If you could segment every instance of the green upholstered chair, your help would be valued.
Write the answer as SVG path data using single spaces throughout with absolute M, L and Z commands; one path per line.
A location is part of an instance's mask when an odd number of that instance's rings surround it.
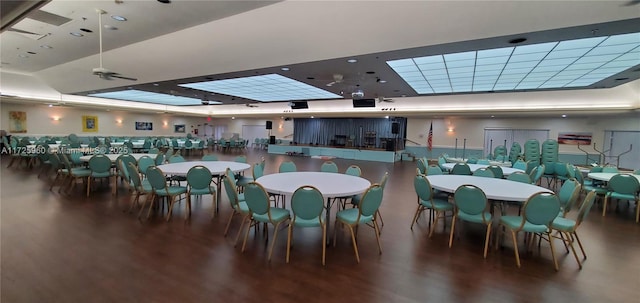
M 171 186 L 168 184 L 164 174 L 158 167 L 153 166 L 148 168 L 146 173 L 149 181 L 153 189 L 154 195 L 160 197 L 165 197 L 169 199 L 169 205 L 166 220 L 169 221 L 171 217 L 174 205 L 178 200 L 179 196 L 183 195 L 187 193 L 187 187 L 179 186 Z M 148 216 L 149 216 L 153 203 L 151 203 L 149 207 L 149 211 Z
M 376 214 L 382 202 L 383 196 L 383 190 L 380 184 L 373 184 L 364 193 L 358 207 L 339 211 L 336 215 L 336 219 L 334 231 L 334 248 L 336 244 L 337 230 L 338 224 L 348 226 L 350 231 L 353 246 L 357 262 L 359 263 L 360 261 L 358 249 L 356 241 L 356 234 L 354 228 L 362 224 L 369 226 L 374 228 L 379 252 L 381 255 L 382 251 L 379 238 L 380 234 L 380 230 L 376 218 Z
M 561 208 L 560 216 L 565 217 L 566 215 L 578 201 L 581 191 L 581 186 L 575 178 L 570 179 L 566 180 L 558 191 L 557 195 L 560 202 Z
M 165 164 L 165 157 L 164 153 L 160 152 L 158 153 L 154 155 L 156 155 L 154 159 L 155 165 L 158 166 L 164 164 Z M 151 154 L 149 155 L 153 155 L 155 154 Z
M 198 165 L 189 169 L 186 176 L 187 186 L 187 216 L 190 216 L 191 208 L 191 196 L 196 196 L 211 195 L 213 200 L 211 217 L 214 218 L 218 204 L 216 191 L 216 187 L 212 185 L 212 174 L 209 169 L 202 165 Z
M 273 249 L 277 240 L 277 235 L 281 225 L 290 219 L 290 214 L 289 210 L 282 208 L 271 207 L 268 194 L 264 188 L 259 184 L 255 182 L 251 182 L 245 186 L 245 200 L 249 210 L 250 216 L 246 217 L 249 221 L 247 231 L 246 229 L 242 250 L 244 252 L 249 233 L 250 227 L 260 223 L 271 224 L 274 226 L 274 234 L 269 253 L 268 260 L 271 260 Z
M 151 203 L 153 196 L 153 189 L 151 185 L 147 180 L 143 181 L 141 178 L 140 172 L 134 163 L 126 163 L 126 167 L 131 182 L 131 186 L 129 187 L 133 189 L 134 198 L 129 208 L 129 212 L 138 204 L 140 203 L 140 198 L 143 194 L 146 198 L 142 205 L 138 214 L 139 218 L 147 202 Z M 124 161 L 120 163 L 124 165 Z
M 421 175 L 422 174 L 426 174 L 427 167 L 427 163 L 425 162 L 423 158 L 419 158 L 417 161 L 417 167 L 419 170 Z
M 141 175 L 146 176 L 147 169 L 150 167 L 155 166 L 155 160 L 148 156 L 143 156 L 138 159 L 138 164 L 137 162 L 138 170 L 143 174 Z
M 456 163 L 452 169 L 451 170 L 451 174 L 456 175 L 472 175 L 471 169 L 470 168 L 468 164 L 464 163 Z
M 474 176 L 483 177 L 494 178 L 494 174 L 493 171 L 492 171 L 487 168 L 480 168 L 476 170 L 475 170 L 472 175 Z
M 219 160 L 217 155 L 213 154 L 207 154 L 202 157 L 202 161 L 217 161 Z
M 477 164 L 486 165 L 490 165 L 490 161 L 487 159 L 478 159 L 477 162 Z
M 500 179 L 504 178 L 504 174 L 502 168 L 502 167 L 495 165 L 491 165 L 486 168 L 490 170 L 493 172 L 494 178 L 496 178 Z
M 227 234 L 234 216 L 237 215 L 241 215 L 242 219 L 240 229 L 239 229 L 233 246 L 237 245 L 238 240 L 243 228 L 245 222 L 250 214 L 249 209 L 244 199 L 244 194 L 238 194 L 235 184 L 235 179 L 227 174 L 225 174 L 222 179 L 226 194 L 228 198 L 232 211 L 230 215 L 224 232 L 225 238 Z
M 511 174 L 505 179 L 509 180 L 524 183 L 530 184 L 532 183 L 529 175 L 523 172 L 516 172 Z
M 321 165 L 320 170 L 321 172 L 338 173 L 339 171 L 338 167 L 336 163 L 332 161 L 326 161 Z
M 488 249 L 492 223 L 492 215 L 487 210 L 488 200 L 484 192 L 476 186 L 467 184 L 457 188 L 453 195 L 455 207 L 449 239 L 449 247 L 451 248 L 453 241 L 456 220 L 458 219 L 469 222 L 483 224 L 487 226 L 486 231 L 483 256 L 486 258 Z
M 608 181 L 608 191 L 605 196 L 603 207 L 603 216 L 605 216 L 608 202 L 611 199 L 634 201 L 636 204 L 636 223 L 638 223 L 640 218 L 640 207 L 639 203 L 640 183 L 634 175 L 630 174 L 616 174 Z
M 444 173 L 438 165 L 430 165 L 426 168 L 426 172 L 424 174 L 429 176 L 430 175 L 440 175 L 444 174 Z
M 574 221 L 565 217 L 557 217 L 552 223 L 551 228 L 559 232 L 561 240 L 570 247 L 580 269 L 582 268 L 582 264 L 580 261 L 573 245 L 574 241 L 577 241 L 583 256 L 583 259 L 586 259 L 586 253 L 577 233 L 577 229 L 588 214 L 596 198 L 596 191 L 590 191 L 586 196 L 578 212 L 577 218 Z
M 102 154 L 92 155 L 88 163 L 89 169 L 91 172 L 87 179 L 87 190 L 86 192 L 87 198 L 90 194 L 92 180 L 99 179 L 110 178 L 115 175 L 111 171 L 111 160 L 106 156 Z
M 518 159 L 513 165 L 512 167 L 516 169 L 520 169 L 524 171 L 528 170 L 527 169 L 527 163 L 520 159 Z
M 296 172 L 297 170 L 297 168 L 294 162 L 289 161 L 285 161 L 281 163 L 278 170 L 280 174 L 281 173 L 292 172 Z
M 430 229 L 429 236 L 430 238 L 440 217 L 445 218 L 447 212 L 453 212 L 454 208 L 454 205 L 445 200 L 437 198 L 434 198 L 433 191 L 429 181 L 425 175 L 417 175 L 414 179 L 414 186 L 417 196 L 417 203 L 418 205 L 411 224 L 411 230 L 416 222 L 420 214 L 426 210 L 429 210 L 429 221 Z
M 292 218 L 288 228 L 287 250 L 286 261 L 289 264 L 291 243 L 293 236 L 293 227 L 320 227 L 322 231 L 322 240 L 321 244 L 322 250 L 322 265 L 325 266 L 326 242 L 326 224 L 323 213 L 324 209 L 324 200 L 322 195 L 318 189 L 312 186 L 302 186 L 295 191 L 291 198 L 291 202 Z
M 534 235 L 546 235 L 550 240 L 551 224 L 557 216 L 560 210 L 560 202 L 555 194 L 544 192 L 540 192 L 533 195 L 524 203 L 522 216 L 502 216 L 500 219 L 500 225 L 507 229 L 511 232 L 517 266 L 521 267 L 518 249 L 517 233 L 521 231 Z M 558 271 L 558 266 L 553 245 L 553 241 L 549 241 L 555 270 Z
M 359 166 L 355 165 L 351 165 L 345 170 L 345 174 L 349 175 L 354 176 L 360 177 L 362 174 L 361 168 Z

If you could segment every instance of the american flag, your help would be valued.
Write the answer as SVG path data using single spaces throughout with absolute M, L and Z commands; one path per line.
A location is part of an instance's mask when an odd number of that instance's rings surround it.
M 430 152 L 432 149 L 432 140 L 433 135 L 432 122 L 431 122 L 428 134 L 427 143 L 427 148 Z

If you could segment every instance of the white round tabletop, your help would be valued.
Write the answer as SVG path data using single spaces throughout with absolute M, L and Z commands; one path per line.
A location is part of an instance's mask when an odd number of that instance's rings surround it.
M 601 173 L 589 173 L 587 176 L 592 179 L 596 180 L 607 181 L 607 182 L 614 176 L 621 173 L 605 173 L 599 172 Z M 640 175 L 630 174 L 633 176 L 640 181 Z
M 515 172 L 524 172 L 523 170 L 509 167 L 501 167 L 502 171 L 503 171 L 503 175 L 507 176 Z M 487 167 L 490 165 L 482 164 L 467 164 L 471 170 L 473 172 L 478 169 Z M 458 163 L 444 163 L 446 164 L 442 164 L 442 166 L 450 170 Z
M 426 177 L 434 189 L 452 193 L 460 186 L 466 184 L 474 185 L 483 190 L 488 199 L 522 202 L 526 201 L 529 197 L 538 192 L 545 192 L 554 193 L 546 188 L 534 185 L 503 179 L 490 178 L 474 176 L 454 175 L 431 175 Z
M 265 175 L 255 180 L 260 184 L 269 192 L 278 194 L 291 195 L 300 187 L 306 185 L 310 185 L 316 187 L 322 194 L 324 198 L 349 196 L 362 193 L 367 190 L 371 184 L 368 180 L 360 177 L 337 173 L 315 172 L 289 172 L 287 173 L 280 173 Z
M 153 160 L 156 156 L 152 154 L 140 153 L 133 153 L 131 154 L 127 154 L 134 157 L 137 162 L 141 157 L 146 156 L 150 156 Z M 119 156 L 123 155 L 121 154 L 103 154 L 106 156 L 112 161 L 110 162 L 115 162 Z M 79 158 L 81 161 L 88 162 L 91 158 L 94 155 L 85 155 L 87 156 L 82 156 Z
M 168 175 L 181 175 L 186 176 L 188 171 L 193 167 L 200 165 L 204 166 L 211 171 L 212 175 L 216 176 L 223 175 L 229 167 L 234 173 L 237 172 L 243 171 L 251 167 L 249 164 L 237 162 L 229 161 L 187 161 L 185 162 L 172 163 L 160 165 L 157 167 L 164 173 Z

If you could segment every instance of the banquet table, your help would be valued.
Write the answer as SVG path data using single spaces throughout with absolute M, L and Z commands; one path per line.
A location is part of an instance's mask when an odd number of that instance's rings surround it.
M 530 184 L 503 179 L 490 178 L 474 176 L 456 175 L 428 175 L 427 178 L 434 189 L 451 193 L 454 193 L 459 186 L 466 184 L 474 185 L 483 190 L 487 198 L 493 200 L 516 202 L 524 202 L 535 193 L 544 192 L 552 193 L 554 192 L 546 188 Z
M 281 173 L 265 175 L 257 179 L 256 182 L 262 185 L 267 192 L 281 195 L 290 196 L 300 187 L 306 185 L 310 185 L 316 187 L 326 200 L 326 225 L 330 226 L 331 198 L 346 197 L 363 193 L 370 187 L 371 183 L 367 180 L 361 177 L 338 173 L 316 172 L 289 172 L 287 173 Z
M 243 171 L 251 167 L 249 164 L 230 161 L 185 161 L 187 162 L 170 163 L 157 166 L 165 175 L 182 176 L 186 176 L 189 170 L 193 167 L 200 165 L 209 169 L 215 179 L 216 178 L 217 193 L 216 206 L 216 212 L 218 209 L 218 201 L 220 200 L 221 192 L 221 184 L 222 186 L 221 178 L 226 173 L 226 169 L 228 168 L 235 173 Z
M 509 161 L 503 161 L 505 162 L 499 161 L 495 161 L 491 160 L 489 161 L 490 165 L 493 165 L 505 167 L 511 167 L 512 165 L 513 164 Z M 448 162 L 453 163 L 465 163 L 470 159 L 466 158 L 467 159 L 460 158 L 448 158 L 444 159 Z
M 137 162 L 141 157 L 145 156 L 149 156 L 153 159 L 157 155 L 152 154 L 142 153 L 132 153 L 130 154 L 126 154 L 133 156 Z M 124 154 L 103 154 L 106 156 L 110 159 L 112 163 L 115 163 L 118 157 Z M 87 155 L 85 156 L 81 156 L 79 159 L 84 162 L 88 162 L 91 158 L 94 155 Z
M 505 177 L 513 173 L 518 172 L 524 172 L 524 170 L 508 167 L 501 167 L 501 168 Z M 467 164 L 471 170 L 473 172 L 478 169 L 487 167 L 490 165 L 482 164 Z M 441 165 L 449 170 L 450 170 L 458 163 L 445 163 Z
M 597 180 L 604 181 L 608 182 L 612 177 L 618 174 L 622 174 L 620 172 L 618 173 L 604 173 L 600 172 L 598 173 L 589 173 L 587 176 L 592 179 Z M 630 174 L 633 176 L 640 181 L 640 175 Z

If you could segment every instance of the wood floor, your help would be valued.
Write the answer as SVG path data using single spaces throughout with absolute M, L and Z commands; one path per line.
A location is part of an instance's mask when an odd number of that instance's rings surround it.
M 507 237 L 504 249 L 491 249 L 486 260 L 482 258 L 484 227 L 460 223 L 452 249 L 448 247 L 449 219 L 445 229 L 440 225 L 430 240 L 425 215 L 411 231 L 409 225 L 417 204 L 413 184 L 416 162 L 405 162 L 393 164 L 335 159 L 342 171 L 350 164 L 360 165 L 367 180 L 377 182 L 385 171 L 391 173 L 381 209 L 385 224 L 381 236 L 383 254 L 378 254 L 373 228 L 360 227 L 358 236 L 361 263 L 357 265 L 347 230 L 339 234 L 337 247 L 327 247 L 327 266 L 321 266 L 321 232 L 317 229 L 298 229 L 294 231 L 294 243 L 290 264 L 285 264 L 286 230 L 282 230 L 277 238 L 272 261 L 267 261 L 268 247 L 262 232 L 251 232 L 245 253 L 232 244 L 241 218 L 235 218 L 228 237 L 222 237 L 230 209 L 224 193 L 218 218 L 210 219 L 211 197 L 194 203 L 192 219 L 187 223 L 183 220 L 184 204 L 178 206 L 171 221 L 167 223 L 157 214 L 146 222 L 139 222 L 134 214 L 122 213 L 128 207 L 129 196 L 124 188 L 119 188 L 115 199 L 107 185 L 96 188 L 88 199 L 80 187 L 68 196 L 50 190 L 45 176 L 38 179 L 36 171 L 23 168 L 6 168 L 9 158 L 3 156 L 0 176 L 1 244 L 1 302 L 366 302 L 636 302 L 640 296 L 640 225 L 634 222 L 633 210 L 623 203 L 618 211 L 611 210 L 604 218 L 596 206 L 579 231 L 589 257 L 580 271 L 572 255 L 566 254 L 560 242 L 555 245 L 561 270 L 554 272 L 548 243 L 542 243 L 541 249 L 526 253 L 520 236 L 522 268 L 517 269 L 512 246 Z M 282 160 L 293 160 L 301 171 L 318 170 L 324 160 L 270 155 L 263 151 L 248 150 L 249 163 L 254 163 L 263 155 L 266 159 L 265 173 L 274 173 Z M 221 159 L 231 160 L 236 155 L 220 154 Z M 270 227 L 269 242 L 274 238 Z

